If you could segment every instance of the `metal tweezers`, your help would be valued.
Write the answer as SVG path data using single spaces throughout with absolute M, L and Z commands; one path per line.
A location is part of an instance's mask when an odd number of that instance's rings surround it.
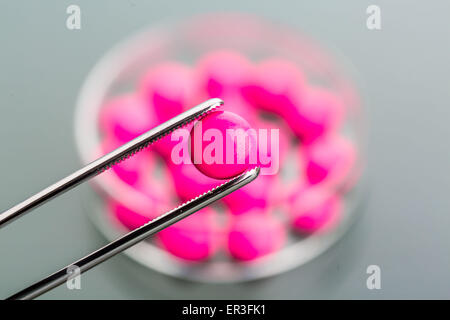
M 92 253 L 8 298 L 9 299 L 32 299 L 62 284 L 70 279 L 71 275 L 70 271 L 75 265 L 80 273 L 84 272 L 167 227 L 231 193 L 254 180 L 259 175 L 260 167 L 255 167 L 230 180 L 187 202 L 132 231 Z M 114 150 L 25 200 L 8 210 L 0 214 L 0 228 L 25 214 L 33 209 L 107 170 L 118 163 L 127 159 L 156 141 L 177 129 L 193 121 L 200 120 L 212 111 L 223 105 L 223 101 L 217 98 L 208 100 L 167 121 Z

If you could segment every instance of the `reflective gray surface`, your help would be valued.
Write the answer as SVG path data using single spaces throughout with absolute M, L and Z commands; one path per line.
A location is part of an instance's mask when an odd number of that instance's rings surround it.
M 82 30 L 70 31 L 65 28 L 66 10 L 71 1 L 32 2 L 4 0 L 0 16 L 0 145 L 2 149 L 0 160 L 0 212 L 80 167 L 73 138 L 73 116 L 75 101 L 80 87 L 89 71 L 102 54 L 118 41 L 150 24 L 193 14 L 218 10 L 251 12 L 301 29 L 325 44 L 338 48 L 356 65 L 369 105 L 369 160 L 368 173 L 371 187 L 366 209 L 354 228 L 330 251 L 299 269 L 266 280 L 238 285 L 208 285 L 179 281 L 141 268 L 120 255 L 82 275 L 82 290 L 68 290 L 64 285 L 41 298 L 151 298 L 450 298 L 450 167 L 449 127 L 450 74 L 450 28 L 448 24 L 450 5 L 447 1 L 433 1 L 433 6 L 423 1 L 348 1 L 270 2 L 237 1 L 217 2 L 205 1 L 174 5 L 166 1 L 76 1 L 82 12 Z M 105 243 L 85 216 L 79 188 L 39 208 L 31 214 L 0 230 L 0 298 L 4 298 Z M 365 24 L 367 6 L 374 3 L 381 6 L 382 30 L 369 32 Z M 372 264 L 380 265 L 382 274 L 382 290 L 366 289 L 366 267 Z

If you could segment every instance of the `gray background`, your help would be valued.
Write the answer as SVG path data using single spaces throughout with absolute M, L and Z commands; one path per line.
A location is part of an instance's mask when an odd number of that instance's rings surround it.
M 352 61 L 361 77 L 369 104 L 369 160 L 370 196 L 362 217 L 346 236 L 328 252 L 303 267 L 267 280 L 238 285 L 217 286 L 203 285 L 172 279 L 153 272 L 145 272 L 121 255 L 90 271 L 83 277 L 82 290 L 67 290 L 64 285 L 41 298 L 151 298 L 352 298 L 450 298 L 450 152 L 449 148 L 450 52 L 450 3 L 446 1 L 280 1 L 202 1 L 174 3 L 170 1 L 2 1 L 0 13 L 0 191 L 0 208 L 5 209 L 79 167 L 73 136 L 73 116 L 75 100 L 86 75 L 98 59 L 118 41 L 144 27 L 163 20 L 182 18 L 195 13 L 215 11 L 238 11 L 254 13 L 300 28 L 325 43 L 336 47 Z M 104 242 L 83 213 L 80 194 L 77 188 L 0 231 L 0 298 L 4 298 L 36 280 L 101 246 Z M 66 6 L 79 3 L 82 11 L 82 31 L 70 31 L 65 28 Z M 382 31 L 370 31 L 365 27 L 366 9 L 369 4 L 379 4 L 382 11 Z M 382 290 L 366 289 L 366 267 L 375 263 L 382 268 Z

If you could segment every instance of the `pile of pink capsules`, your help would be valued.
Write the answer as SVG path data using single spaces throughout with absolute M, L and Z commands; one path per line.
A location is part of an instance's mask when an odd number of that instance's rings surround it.
M 210 206 L 164 230 L 156 235 L 156 243 L 174 256 L 191 262 L 208 260 L 220 251 L 238 260 L 247 261 L 278 251 L 286 245 L 288 236 L 304 236 L 332 231 L 339 223 L 344 209 L 343 192 L 351 187 L 348 179 L 354 171 L 357 160 L 357 150 L 353 143 L 341 133 L 347 109 L 339 96 L 325 88 L 310 84 L 298 66 L 287 60 L 272 58 L 252 62 L 240 53 L 229 50 L 220 50 L 205 55 L 192 66 L 174 61 L 160 63 L 151 68 L 140 80 L 134 92 L 113 98 L 102 107 L 99 117 L 99 125 L 102 132 L 102 152 L 106 153 L 191 107 L 210 98 L 220 98 L 226 102 L 222 111 L 212 113 L 202 120 L 203 127 L 214 127 L 223 130 L 229 127 L 279 129 L 279 170 L 276 174 L 260 175 L 255 181 L 222 199 L 218 205 Z M 192 156 L 186 156 L 182 164 L 174 164 L 172 150 L 179 143 L 168 136 L 138 154 L 112 168 L 107 174 L 115 175 L 125 184 L 138 191 L 155 205 L 140 205 L 138 199 L 128 199 L 126 193 L 115 199 L 105 199 L 108 212 L 113 219 L 129 229 L 134 229 L 181 203 L 197 196 L 224 182 L 225 179 L 246 169 L 238 166 L 224 167 L 193 163 Z M 288 158 L 292 159 L 296 169 L 287 178 L 281 176 Z M 188 129 L 196 126 L 192 123 Z

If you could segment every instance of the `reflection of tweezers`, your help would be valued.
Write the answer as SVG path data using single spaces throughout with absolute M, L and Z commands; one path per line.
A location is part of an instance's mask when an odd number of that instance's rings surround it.
M 259 167 L 256 167 L 189 201 L 151 221 L 68 266 L 12 296 L 8 299 L 32 299 L 73 278 L 73 272 L 82 273 L 124 250 L 197 211 L 218 200 L 254 180 L 259 175 Z M 75 172 L 8 210 L 0 214 L 0 227 L 1 227 L 31 210 L 71 189 L 81 183 L 101 173 L 145 148 L 157 140 L 188 123 L 201 119 L 208 113 L 222 105 L 223 101 L 219 99 L 211 99 L 200 104 L 156 127 Z

